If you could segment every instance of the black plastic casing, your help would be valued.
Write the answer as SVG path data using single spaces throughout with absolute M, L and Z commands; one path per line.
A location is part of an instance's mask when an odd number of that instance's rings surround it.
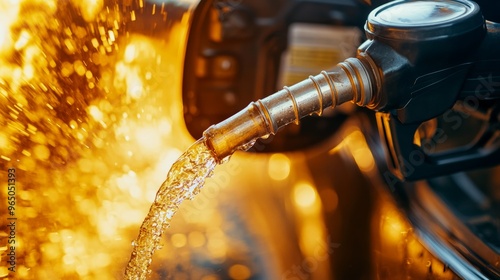
M 473 1 L 397 1 L 381 6 L 370 13 L 365 28 L 368 39 L 359 49 L 359 56 L 369 56 L 376 66 L 373 70 L 379 78 L 378 84 L 377 101 L 372 107 L 382 113 L 377 114 L 379 130 L 388 154 L 388 163 L 392 173 L 391 178 L 396 177 L 400 180 L 412 180 L 448 174 L 464 170 L 495 165 L 500 163 L 500 149 L 491 143 L 495 135 L 487 128 L 482 135 L 478 135 L 475 142 L 466 147 L 440 154 L 428 154 L 414 142 L 415 133 L 421 124 L 446 112 L 459 100 L 474 98 L 478 100 L 495 99 L 500 98 L 500 24 L 485 22 L 478 5 Z M 389 14 L 391 9 L 404 9 L 410 18 L 385 16 L 395 21 L 384 20 L 384 12 Z M 422 14 L 423 19 L 419 19 L 417 11 L 410 9 L 421 4 L 436 7 Z M 440 20 L 439 14 L 435 23 L 425 21 L 425 17 L 433 16 L 442 11 L 445 20 Z M 454 7 L 456 14 L 452 14 Z

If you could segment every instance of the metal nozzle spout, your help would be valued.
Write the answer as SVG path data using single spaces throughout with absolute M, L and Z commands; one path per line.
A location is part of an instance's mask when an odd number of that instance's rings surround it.
M 369 70 L 369 64 L 365 57 L 351 58 L 335 66 L 333 70 L 328 72 L 324 71 L 317 75 L 313 76 L 294 85 L 283 89 L 263 99 L 251 103 L 244 109 L 227 119 L 208 128 L 203 134 L 207 146 L 212 152 L 217 161 L 221 162 L 225 158 L 247 144 L 261 137 L 277 133 L 278 129 L 292 122 L 299 123 L 300 118 L 313 114 L 321 115 L 324 109 L 328 107 L 334 107 L 346 102 L 351 101 L 361 106 L 366 106 L 373 102 L 374 83 L 373 72 Z

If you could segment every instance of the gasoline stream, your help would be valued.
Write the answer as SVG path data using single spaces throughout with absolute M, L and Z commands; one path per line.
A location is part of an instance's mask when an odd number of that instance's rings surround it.
M 205 179 L 212 175 L 213 171 L 217 164 L 209 149 L 205 145 L 204 138 L 201 138 L 190 147 L 172 166 L 168 173 L 167 178 L 160 187 L 156 195 L 156 197 L 140 229 L 139 234 L 136 240 L 132 242 L 133 248 L 130 260 L 126 268 L 125 275 L 125 279 L 145 279 L 150 272 L 149 266 L 150 266 L 154 252 L 161 247 L 161 237 L 164 230 L 168 227 L 173 216 L 182 202 L 187 199 L 192 199 L 201 189 L 204 183 Z

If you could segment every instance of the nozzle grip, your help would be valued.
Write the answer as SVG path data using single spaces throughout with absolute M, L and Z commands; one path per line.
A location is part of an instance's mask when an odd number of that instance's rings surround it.
M 466 170 L 470 170 L 479 167 L 485 168 L 498 164 L 500 159 L 500 143 L 492 141 L 499 135 L 492 130 L 486 129 L 483 134 L 468 146 L 455 149 L 445 152 L 437 154 L 429 154 L 421 147 L 414 143 L 414 136 L 421 123 L 404 124 L 396 117 L 388 113 L 377 113 L 376 115 L 379 132 L 386 150 L 386 159 L 390 172 L 384 174 L 385 180 L 389 183 L 399 180 L 403 181 L 407 180 L 411 181 L 421 179 L 441 176 Z
M 406 83 L 407 87 L 392 88 L 384 91 L 387 96 L 396 97 L 406 96 L 397 106 L 390 108 L 383 113 L 377 113 L 378 129 L 387 153 L 387 160 L 389 168 L 397 179 L 404 180 L 413 180 L 443 175 L 476 168 L 492 166 L 500 163 L 500 146 L 493 141 L 498 135 L 498 124 L 500 120 L 498 105 L 490 113 L 490 118 L 472 143 L 465 146 L 437 154 L 428 154 L 419 146 L 414 143 L 414 138 L 417 130 L 422 123 L 443 114 L 452 108 L 457 100 L 477 104 L 481 101 L 500 98 L 500 54 L 495 47 L 500 44 L 500 25 L 495 23 L 487 22 L 487 32 L 482 41 L 472 53 L 462 59 L 461 63 L 451 66 L 423 71 L 424 74 L 411 77 L 411 73 L 418 73 L 418 71 L 406 71 L 401 73 L 409 73 L 410 78 L 404 79 L 398 78 Z M 385 76 L 386 82 L 393 85 L 391 77 Z

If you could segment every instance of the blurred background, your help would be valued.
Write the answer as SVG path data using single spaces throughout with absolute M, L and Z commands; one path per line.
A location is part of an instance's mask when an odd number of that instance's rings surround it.
M 222 93 L 200 95 L 190 88 L 192 77 L 214 81 L 208 72 L 226 79 L 231 77 L 235 61 L 231 57 L 208 54 L 205 60 L 194 57 L 186 42 L 193 36 L 201 36 L 192 22 L 201 6 L 195 1 L 115 0 L 7 0 L 0 3 L 0 170 L 2 180 L 0 222 L 0 277 L 8 279 L 121 279 L 132 249 L 131 243 L 171 165 L 207 125 L 223 119 L 259 96 L 224 89 Z M 229 162 L 219 166 L 196 198 L 183 204 L 163 238 L 163 248 L 155 252 L 150 279 L 424 279 L 458 279 L 447 265 L 437 259 L 425 248 L 378 174 L 382 152 L 379 147 L 376 127 L 369 113 L 348 105 L 323 117 L 304 121 L 300 127 L 292 126 L 276 137 L 262 140 L 249 153 L 235 153 Z M 272 78 L 279 85 L 290 83 L 353 55 L 363 39 L 362 25 L 372 5 L 361 0 L 333 5 L 330 19 L 338 28 L 333 30 L 301 25 L 293 27 L 286 37 L 290 44 Z M 244 34 L 245 12 L 241 0 L 208 2 L 212 23 L 231 23 L 243 29 L 233 33 L 223 24 L 210 31 L 214 39 Z M 8 272 L 7 253 L 7 171 L 10 167 L 16 169 L 16 272 Z M 261 92 L 272 93 L 275 86 L 261 81 Z M 267 9 L 277 11 L 285 1 L 277 1 Z M 312 41 L 306 37 L 312 29 L 321 40 Z M 286 49 L 278 41 L 276 52 Z

